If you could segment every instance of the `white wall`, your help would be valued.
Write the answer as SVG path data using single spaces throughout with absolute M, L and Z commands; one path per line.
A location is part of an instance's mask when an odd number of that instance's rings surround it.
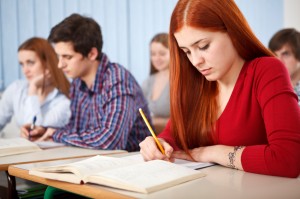
M 299 32 L 300 30 L 300 1 L 298 0 L 284 0 L 284 27 L 287 28 L 296 28 Z
M 235 1 L 244 15 L 253 31 L 262 43 L 267 46 L 270 39 L 274 33 L 283 27 L 283 0 L 235 0 Z
M 140 83 L 148 76 L 150 68 L 149 57 L 149 43 L 154 34 L 161 32 L 167 32 L 171 14 L 177 0 L 0 0 L 0 91 L 6 87 L 13 81 L 23 77 L 17 58 L 17 49 L 19 45 L 29 38 L 35 36 L 47 38 L 51 28 L 56 24 L 72 13 L 77 13 L 92 17 L 100 24 L 102 30 L 104 43 L 103 50 L 108 56 L 112 62 L 117 62 L 121 64 L 131 72 Z
M 100 25 L 102 29 L 104 42 L 103 51 L 108 54 L 111 61 L 120 63 L 130 70 L 140 84 L 149 75 L 149 43 L 153 35 L 161 31 L 168 32 L 169 26 L 170 16 L 177 0 L 0 0 L 0 91 L 6 87 L 13 81 L 23 77 L 17 58 L 17 49 L 20 44 L 30 37 L 38 36 L 47 38 L 51 27 L 73 12 L 75 12 L 93 17 Z M 259 39 L 266 45 L 274 32 L 283 27 L 283 0 L 235 0 L 248 21 L 251 27 Z M 291 4 L 292 9 L 300 8 L 298 0 L 284 0 L 298 3 L 297 6 Z

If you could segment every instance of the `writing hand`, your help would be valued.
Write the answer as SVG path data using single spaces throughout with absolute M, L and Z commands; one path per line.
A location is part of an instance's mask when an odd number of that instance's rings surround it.
M 22 126 L 20 130 L 20 136 L 27 139 L 29 137 L 29 133 L 31 125 L 32 124 L 26 124 Z
M 139 144 L 140 148 L 140 152 L 144 159 L 146 161 L 158 159 L 160 160 L 173 161 L 173 159 L 169 157 L 171 157 L 173 150 L 173 149 L 167 142 L 162 139 L 158 138 L 159 141 L 163 148 L 164 148 L 165 152 L 166 155 L 163 155 L 159 149 L 153 137 L 152 136 L 148 136 L 146 139 Z
M 40 137 L 46 132 L 46 128 L 45 128 L 41 126 L 37 126 L 32 130 L 30 131 L 31 124 L 26 124 L 21 127 L 21 137 L 23 137 L 27 139 L 28 139 L 29 135 L 29 131 L 30 133 L 31 141 L 34 141 Z
M 42 135 L 44 136 L 42 136 L 35 141 L 53 141 L 52 137 L 56 129 L 50 128 L 48 128 L 44 134 Z

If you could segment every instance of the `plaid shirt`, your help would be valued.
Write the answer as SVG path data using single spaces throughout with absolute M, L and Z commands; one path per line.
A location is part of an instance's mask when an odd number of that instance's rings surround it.
M 71 102 L 71 107 L 72 115 L 69 124 L 63 128 L 56 130 L 53 136 L 54 141 L 76 146 L 87 148 L 102 149 L 124 149 L 130 151 L 134 151 L 139 150 L 139 143 L 150 134 L 142 118 L 139 113 L 138 109 L 142 108 L 145 113 L 147 118 L 150 119 L 150 113 L 148 109 L 147 104 L 140 87 L 132 75 L 123 67 L 115 63 L 111 63 L 106 55 L 102 53 L 102 57 L 97 72 L 94 84 L 92 89 L 88 89 L 85 83 L 78 78 L 73 81 L 70 92 Z

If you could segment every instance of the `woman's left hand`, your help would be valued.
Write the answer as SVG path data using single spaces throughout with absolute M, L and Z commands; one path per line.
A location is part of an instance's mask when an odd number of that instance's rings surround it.
M 191 161 L 216 163 L 225 166 L 230 167 L 235 166 L 233 167 L 240 170 L 244 170 L 241 161 L 241 156 L 245 147 L 239 147 L 239 148 L 235 150 L 233 146 L 217 145 L 211 145 L 213 146 L 200 147 L 189 150 L 191 157 L 186 153 L 183 151 L 174 151 L 172 154 L 171 158 L 183 159 Z M 229 156 L 230 158 L 233 154 L 235 156 L 232 158 L 233 162 L 231 162 Z M 230 164 L 233 163 L 233 165 Z
M 47 128 L 47 129 L 43 136 L 42 136 L 38 139 L 35 141 L 53 141 L 53 138 L 52 137 L 56 129 L 52 128 Z
M 190 154 L 191 154 L 192 158 L 186 153 L 183 151 L 174 151 L 172 154 L 172 158 L 182 159 L 190 161 L 203 162 L 212 162 L 210 152 L 211 154 L 211 148 L 209 147 L 200 147 L 189 150 Z

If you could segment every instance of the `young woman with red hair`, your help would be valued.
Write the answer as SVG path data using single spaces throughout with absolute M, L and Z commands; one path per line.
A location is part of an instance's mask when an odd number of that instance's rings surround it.
M 142 154 L 145 160 L 159 159 L 170 160 L 177 158 L 192 160 L 202 162 L 211 162 L 237 169 L 261 174 L 290 177 L 297 177 L 300 172 L 300 110 L 297 104 L 297 99 L 290 82 L 288 73 L 284 66 L 254 35 L 242 14 L 233 0 L 180 0 L 175 7 L 171 19 L 169 36 L 170 54 L 170 82 L 171 118 L 165 129 L 158 137 L 165 150 L 165 156 L 159 151 L 152 137 L 147 137 L 140 145 Z
M 29 132 L 33 118 L 36 118 L 36 125 L 41 126 L 61 127 L 67 124 L 71 115 L 69 95 L 69 91 L 70 83 L 62 71 L 58 69 L 58 58 L 52 46 L 46 39 L 37 37 L 32 37 L 22 43 L 18 49 L 18 58 L 23 74 L 25 78 L 21 80 L 17 80 L 10 84 L 3 93 L 0 102 L 0 132 L 12 118 L 14 116 L 18 127 L 23 131 Z M 10 132 L 9 132 L 4 136 L 10 136 Z

